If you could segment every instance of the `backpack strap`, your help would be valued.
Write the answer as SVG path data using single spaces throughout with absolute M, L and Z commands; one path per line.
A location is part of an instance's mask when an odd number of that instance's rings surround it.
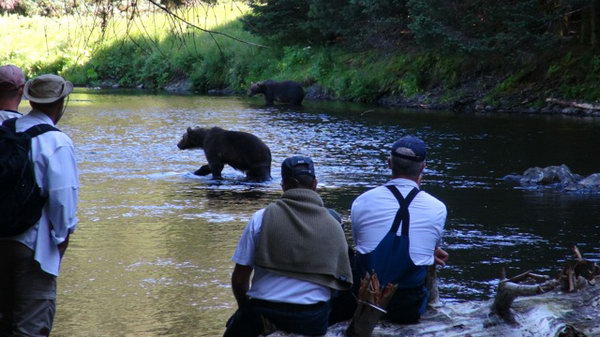
M 42 134 L 49 131 L 61 131 L 55 127 L 48 124 L 39 124 L 33 126 L 25 131 L 24 131 L 29 137 L 33 138 Z M 1 125 L 7 127 L 14 132 L 16 132 L 16 120 L 19 118 L 12 118 L 4 121 Z
M 10 118 L 12 119 L 5 120 L 2 124 L 3 126 L 8 127 L 11 131 L 16 132 L 16 122 L 17 118 Z
M 33 138 L 42 134 L 49 131 L 61 131 L 55 127 L 48 124 L 39 124 L 34 126 L 33 126 L 24 132 L 32 138 Z

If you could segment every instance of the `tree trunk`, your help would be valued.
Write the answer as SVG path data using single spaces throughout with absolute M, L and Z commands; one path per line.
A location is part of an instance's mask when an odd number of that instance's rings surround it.
M 600 0 L 591 0 L 590 19 L 590 33 L 591 45 L 592 49 L 597 49 L 600 44 L 599 38 L 600 38 L 599 26 L 600 24 L 599 20 L 600 10 Z

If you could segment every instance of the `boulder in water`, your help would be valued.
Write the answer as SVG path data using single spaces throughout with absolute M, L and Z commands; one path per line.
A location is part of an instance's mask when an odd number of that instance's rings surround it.
M 521 175 L 507 175 L 502 180 L 518 182 L 523 186 L 530 187 L 538 187 L 543 188 L 548 187 L 555 188 L 560 190 L 578 192 L 600 192 L 600 173 L 593 174 L 585 178 L 578 174 L 572 173 L 568 167 L 564 164 L 559 166 L 549 166 L 544 168 L 534 167 L 528 169 Z

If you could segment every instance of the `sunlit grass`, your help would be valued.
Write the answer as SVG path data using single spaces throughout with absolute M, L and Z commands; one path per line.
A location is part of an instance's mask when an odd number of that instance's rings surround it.
M 191 48 L 198 50 L 199 46 L 205 45 L 207 39 L 212 40 L 208 34 L 174 19 L 172 16 L 157 8 L 148 2 L 143 2 L 138 9 L 142 14 L 130 20 L 122 13 L 106 21 L 104 29 L 101 17 L 92 15 L 72 15 L 55 18 L 38 16 L 26 17 L 15 15 L 0 16 L 0 27 L 5 27 L 6 31 L 0 34 L 0 64 L 10 63 L 22 67 L 28 76 L 33 76 L 42 72 L 53 72 L 61 74 L 68 70 L 83 66 L 100 50 L 113 46 L 119 43 L 135 43 L 142 52 L 176 55 Z M 203 29 L 214 29 L 236 19 L 247 11 L 247 7 L 240 3 L 232 1 L 212 6 L 187 8 L 173 12 L 179 17 Z

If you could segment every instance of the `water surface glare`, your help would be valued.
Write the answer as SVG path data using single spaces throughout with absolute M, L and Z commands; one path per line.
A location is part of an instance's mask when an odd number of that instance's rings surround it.
M 76 90 L 59 127 L 74 139 L 81 175 L 80 224 L 64 260 L 59 283 L 58 309 L 53 336 L 221 336 L 226 320 L 236 307 L 229 284 L 233 264 L 229 261 L 244 226 L 252 214 L 280 195 L 280 162 L 289 155 L 305 155 L 314 158 L 320 193 L 328 206 L 336 209 L 348 223 L 350 204 L 357 195 L 388 180 L 389 173 L 385 162 L 389 146 L 397 137 L 412 132 L 429 143 L 430 153 L 423 188 L 446 203 L 449 213 L 444 245 L 451 255 L 450 264 L 439 271 L 441 297 L 447 301 L 486 299 L 493 293 L 502 266 L 511 276 L 529 269 L 543 273 L 554 273 L 576 243 L 587 259 L 600 260 L 600 196 L 519 189 L 499 179 L 505 175 L 520 173 L 529 167 L 567 164 L 574 172 L 585 175 L 600 171 L 600 120 L 557 117 L 502 115 L 498 116 L 398 110 L 331 102 L 307 102 L 303 108 L 262 107 L 260 99 L 221 97 L 154 95 L 146 93 Z M 226 166 L 223 182 L 190 174 L 205 162 L 203 151 L 180 151 L 175 145 L 188 126 L 215 126 L 254 133 L 266 142 L 273 152 L 272 181 L 259 184 L 244 183 L 242 174 Z

